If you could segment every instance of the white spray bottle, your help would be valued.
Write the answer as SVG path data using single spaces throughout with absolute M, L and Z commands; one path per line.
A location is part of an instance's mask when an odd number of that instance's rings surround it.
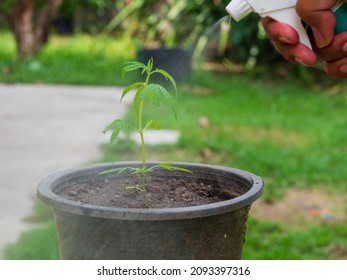
M 295 11 L 295 7 L 297 0 L 232 0 L 226 8 L 227 12 L 237 21 L 241 20 L 252 12 L 258 13 L 262 17 L 268 16 L 277 21 L 285 23 L 293 27 L 299 33 L 300 42 L 312 49 L 312 47 L 308 36 L 300 18 Z M 339 33 L 346 30 L 347 16 L 347 5 L 338 1 L 338 3 L 332 10 L 335 14 L 337 18 L 337 22 L 335 30 L 335 33 Z

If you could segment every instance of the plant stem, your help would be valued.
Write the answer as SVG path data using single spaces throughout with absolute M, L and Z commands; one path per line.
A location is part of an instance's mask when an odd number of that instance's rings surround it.
M 140 104 L 139 109 L 138 130 L 140 135 L 141 141 L 141 150 L 142 162 L 141 179 L 142 191 L 144 195 L 144 199 L 146 207 L 147 206 L 149 206 L 148 195 L 148 193 L 146 187 L 146 168 L 147 170 L 146 163 L 146 158 L 145 143 L 144 138 L 143 119 L 143 111 L 144 101 L 141 101 Z
M 144 137 L 143 120 L 143 111 L 144 101 L 141 101 L 140 104 L 139 109 L 139 113 L 138 126 L 139 126 L 138 130 L 140 135 L 141 141 L 141 147 L 142 165 L 142 169 L 145 170 L 146 170 L 146 159 L 145 144 Z
M 141 142 L 141 155 L 142 159 L 141 180 L 141 188 L 144 195 L 144 198 L 145 204 L 148 208 L 149 204 L 148 197 L 148 193 L 146 187 L 146 174 L 147 170 L 146 161 L 146 156 L 145 143 L 144 136 L 143 117 L 143 113 L 144 101 L 143 99 L 140 103 L 138 113 L 138 132 L 140 136 Z M 147 71 L 147 75 L 144 88 L 145 87 L 149 84 L 149 80 L 151 73 L 150 71 Z

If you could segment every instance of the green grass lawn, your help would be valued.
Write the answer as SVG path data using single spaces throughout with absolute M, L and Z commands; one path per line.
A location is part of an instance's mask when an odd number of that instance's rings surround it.
M 110 85 L 121 84 L 121 76 L 118 74 L 121 70 L 123 62 L 135 57 L 135 43 L 129 40 L 116 40 L 106 36 L 91 37 L 87 35 L 80 34 L 72 37 L 59 37 L 53 36 L 37 58 L 20 63 L 15 60 L 15 47 L 11 33 L 0 33 L 0 41 L 2 45 L 0 49 L 0 82 L 13 83 L 22 83 L 73 84 L 96 85 Z
M 345 196 L 347 188 L 347 113 L 347 90 L 345 82 L 330 82 L 329 86 L 319 82 L 304 83 L 299 79 L 283 80 L 276 81 L 274 73 L 264 74 L 257 76 L 228 73 L 212 73 L 198 70 L 189 82 L 179 85 L 179 94 L 177 107 L 179 119 L 176 123 L 171 117 L 163 120 L 167 128 L 178 129 L 182 134 L 176 145 L 148 147 L 149 159 L 155 160 L 199 162 L 224 165 L 247 170 L 263 177 L 266 187 L 263 198 L 270 203 L 282 199 L 288 189 L 299 189 L 323 190 L 334 196 Z M 128 40 L 115 40 L 102 36 L 95 38 L 83 35 L 64 38 L 54 37 L 37 59 L 20 64 L 14 60 L 14 45 L 9 34 L 0 34 L 0 41 L 5 41 L 4 47 L 0 49 L 0 82 L 31 82 L 106 85 L 120 85 L 120 70 L 124 61 L 134 58 L 136 51 L 134 45 Z M 244 259 L 347 259 L 347 229 L 346 222 L 331 222 L 321 221 L 299 228 L 285 221 L 279 222 L 268 221 L 251 217 L 249 222 L 244 253 Z M 33 215 L 36 227 L 24 233 L 19 241 L 8 248 L 6 257 L 10 259 L 58 259 L 58 252 L 53 220 L 46 207 L 39 204 Z M 94 161 L 139 160 L 139 150 L 133 143 L 118 141 L 113 146 L 105 145 L 102 158 Z M 149 107 L 149 111 L 156 116 L 161 113 L 167 114 Z M 198 125 L 201 118 L 209 121 L 207 126 Z M 347 202 L 343 211 L 347 212 Z

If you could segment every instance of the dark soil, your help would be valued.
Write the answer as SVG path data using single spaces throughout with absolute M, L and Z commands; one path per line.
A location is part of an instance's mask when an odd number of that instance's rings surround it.
M 232 185 L 214 180 L 206 180 L 190 178 L 179 178 L 155 177 L 147 176 L 147 188 L 148 193 L 149 207 L 154 208 L 172 208 L 194 206 L 213 203 L 231 199 L 239 196 L 246 192 L 247 188 L 235 181 Z M 91 179 L 86 182 L 81 182 L 65 188 L 58 194 L 64 198 L 82 203 L 109 207 L 132 208 L 146 208 L 143 193 L 137 189 L 129 189 L 129 187 L 141 187 L 141 178 L 133 176 L 131 177 L 123 177 L 101 180 Z

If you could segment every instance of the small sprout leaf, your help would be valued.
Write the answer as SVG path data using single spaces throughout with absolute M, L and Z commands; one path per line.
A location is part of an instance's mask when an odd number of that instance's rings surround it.
M 173 86 L 175 90 L 175 92 L 177 92 L 177 88 L 176 83 L 174 79 L 167 71 L 160 69 L 156 69 L 154 72 L 162 74 L 166 79 L 170 81 Z
M 117 173 L 117 175 L 118 175 L 123 172 L 131 168 L 127 167 L 120 167 L 118 168 L 114 168 L 110 169 L 100 172 L 100 174 L 106 174 L 113 173 Z
M 163 164 L 158 164 L 158 167 L 171 171 L 175 170 L 176 171 L 180 171 L 189 173 L 193 173 L 189 170 L 178 166 L 176 166 L 171 163 L 161 163 Z
M 123 92 L 121 98 L 121 100 L 131 91 L 136 88 L 143 86 L 145 84 L 142 82 L 137 82 L 135 83 L 134 83 L 126 88 Z
M 144 192 L 144 190 L 137 186 L 129 186 L 125 188 L 128 190 L 136 190 L 142 192 Z
M 161 97 L 162 98 L 167 102 L 175 116 L 176 120 L 177 119 L 176 108 L 175 109 L 175 104 L 174 100 L 169 92 L 163 87 L 159 85 L 156 85 L 156 89 L 159 93 Z
M 145 69 L 146 67 L 147 66 L 142 63 L 135 61 L 131 62 L 128 62 L 124 64 L 127 65 L 123 67 L 122 72 L 122 78 L 123 80 L 126 73 L 134 71 L 141 68 Z
M 161 99 L 160 92 L 158 88 L 159 85 L 155 84 L 150 84 L 146 87 L 146 91 L 143 95 L 143 98 L 145 98 L 148 96 L 152 104 L 159 107 L 160 105 Z
M 150 128 L 148 129 L 159 130 L 161 129 L 161 125 L 160 122 L 154 120 L 150 120 L 147 124 L 145 128 L 145 129 Z
M 108 131 L 112 131 L 112 133 L 110 138 L 110 142 L 112 145 L 117 138 L 121 130 L 125 128 L 126 125 L 124 121 L 120 119 L 118 119 L 114 121 L 109 125 L 105 128 L 103 132 L 106 133 Z
M 140 102 L 148 97 L 149 97 L 150 100 L 152 104 L 156 106 L 160 106 L 161 101 L 165 101 L 170 107 L 175 116 L 176 120 L 177 118 L 175 104 L 174 100 L 169 92 L 162 86 L 158 84 L 148 84 L 139 95 L 138 97 L 137 97 Z
M 153 58 L 154 57 L 151 57 L 147 64 L 146 71 L 147 69 L 148 73 L 151 73 L 153 68 L 154 63 Z

